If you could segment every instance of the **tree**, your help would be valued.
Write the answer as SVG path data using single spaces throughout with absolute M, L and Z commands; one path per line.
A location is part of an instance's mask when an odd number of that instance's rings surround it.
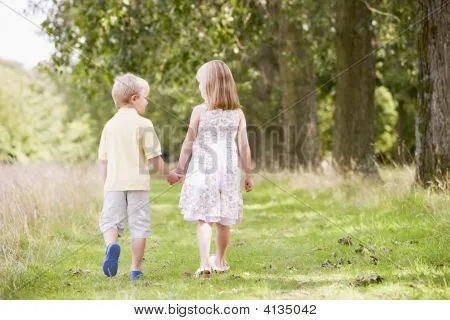
M 417 3 L 418 17 L 421 21 L 419 30 L 418 43 L 419 67 L 419 79 L 416 126 L 416 148 L 417 180 L 424 185 L 429 185 L 442 182 L 448 189 L 450 180 L 450 85 L 450 40 L 449 36 L 450 16 L 450 2 L 442 0 L 419 0 Z
M 311 45 L 306 35 L 309 21 L 304 21 L 293 15 L 288 15 L 293 9 L 286 1 L 279 1 L 279 8 L 274 9 L 282 13 L 277 15 L 279 28 L 276 35 L 277 53 L 277 58 L 279 66 L 279 76 L 282 95 L 285 156 L 288 157 L 285 166 L 293 170 L 300 166 L 314 169 L 319 165 L 320 155 L 319 130 L 318 131 L 315 83 L 312 54 L 310 49 Z M 301 12 L 300 8 L 296 8 L 295 12 Z
M 337 12 L 336 21 L 336 47 L 338 76 L 336 86 L 336 108 L 334 116 L 335 123 L 333 137 L 333 158 L 337 166 L 344 171 L 354 170 L 366 174 L 372 174 L 376 173 L 374 153 L 374 130 L 375 108 L 374 100 L 375 74 L 374 35 L 371 24 L 371 12 L 363 1 L 357 1 L 337 0 L 336 7 Z

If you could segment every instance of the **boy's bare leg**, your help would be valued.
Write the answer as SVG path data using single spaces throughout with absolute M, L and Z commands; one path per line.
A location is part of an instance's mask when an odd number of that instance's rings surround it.
M 140 270 L 142 261 L 144 256 L 146 243 L 146 238 L 135 238 L 133 239 L 132 240 L 132 261 L 131 270 Z
M 118 236 L 118 232 L 117 228 L 111 228 L 103 233 L 104 239 L 106 246 L 107 246 L 112 243 L 117 243 Z
M 225 262 L 225 257 L 227 248 L 229 243 L 229 239 L 230 227 L 221 224 L 217 224 L 217 230 L 216 259 L 216 263 L 218 267 L 223 267 Z
M 209 256 L 210 252 L 210 248 L 212 233 L 212 224 L 199 220 L 197 227 L 197 233 L 198 243 L 200 255 L 200 267 L 206 269 L 210 269 Z

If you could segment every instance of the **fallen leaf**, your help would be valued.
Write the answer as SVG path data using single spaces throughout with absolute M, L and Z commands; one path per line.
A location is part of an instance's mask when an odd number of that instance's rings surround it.
M 330 261 L 331 260 L 327 260 L 325 261 L 320 265 L 323 267 L 331 267 L 335 268 L 337 266 Z
M 338 240 L 338 243 L 344 245 L 352 245 L 352 241 L 350 236 L 346 236 L 348 237 L 344 237 Z
M 376 274 L 372 274 L 368 276 L 368 281 L 371 283 L 380 283 L 384 280 L 380 275 Z
M 293 266 L 288 266 L 287 269 L 293 271 L 297 271 L 297 269 Z
M 369 262 L 372 264 L 377 265 L 378 263 L 378 258 L 372 255 L 371 254 Z
M 83 270 L 79 268 L 77 269 L 73 269 L 72 268 L 65 270 L 64 274 L 69 274 L 73 276 L 76 276 L 85 274 L 89 274 L 91 272 L 88 270 Z
M 358 276 L 352 284 L 352 285 L 357 286 L 366 286 L 370 284 L 377 284 L 382 282 L 383 280 L 383 279 L 380 275 L 376 274 L 372 274 L 366 277 L 362 276 Z

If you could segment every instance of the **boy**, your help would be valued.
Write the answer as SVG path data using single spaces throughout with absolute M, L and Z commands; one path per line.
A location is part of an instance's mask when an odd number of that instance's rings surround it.
M 143 79 L 132 74 L 128 73 L 116 78 L 112 91 L 112 97 L 118 109 L 117 113 L 107 122 L 102 132 L 99 148 L 99 157 L 101 161 L 104 181 L 104 201 L 99 223 L 100 229 L 103 234 L 106 245 L 106 250 L 103 265 L 103 271 L 106 276 L 111 277 L 117 275 L 120 247 L 117 241 L 123 230 L 127 218 L 132 239 L 132 259 L 130 279 L 135 280 L 141 278 L 143 274 L 140 268 L 145 249 L 146 239 L 150 231 L 149 198 L 150 179 L 149 168 L 149 162 L 153 164 L 160 174 L 164 175 L 171 185 L 179 181 L 179 177 L 175 173 L 170 173 L 161 156 L 161 147 L 151 121 L 141 116 L 145 111 L 149 89 L 148 83 Z

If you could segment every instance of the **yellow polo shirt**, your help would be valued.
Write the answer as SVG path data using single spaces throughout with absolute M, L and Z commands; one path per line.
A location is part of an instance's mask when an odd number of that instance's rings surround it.
M 104 191 L 150 190 L 150 179 L 148 158 L 150 159 L 161 155 L 161 146 L 152 123 L 149 119 L 140 116 L 136 110 L 132 108 L 120 108 L 117 112 L 106 124 L 103 129 L 99 146 L 98 157 L 101 160 L 107 160 L 107 176 L 104 187 Z

